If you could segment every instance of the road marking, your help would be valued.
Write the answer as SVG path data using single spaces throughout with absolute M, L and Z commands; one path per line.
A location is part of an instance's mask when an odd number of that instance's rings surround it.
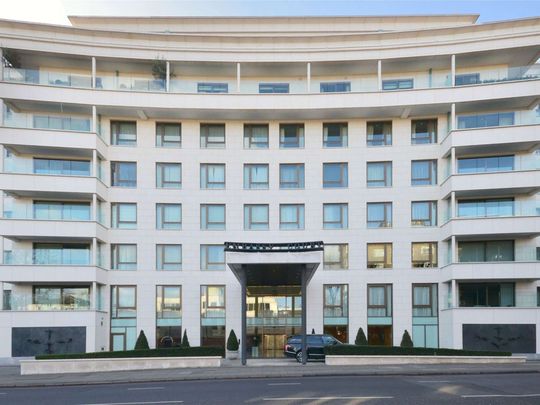
M 137 390 L 157 390 L 164 389 L 164 387 L 136 387 L 134 388 L 128 388 L 128 391 Z
M 465 398 L 486 398 L 503 397 L 507 398 L 532 397 L 540 397 L 540 394 L 480 394 L 476 395 L 463 395 L 460 397 Z
M 287 383 L 268 383 L 269 386 L 273 386 L 290 385 L 301 385 L 301 383 L 299 382 L 291 382 Z
M 152 401 L 150 402 L 131 402 L 111 403 L 95 403 L 79 404 L 82 405 L 141 405 L 162 404 L 180 404 L 184 402 L 185 401 Z
M 361 400 L 382 399 L 393 399 L 393 396 L 357 396 L 351 397 L 347 396 L 341 397 L 335 396 L 330 397 L 285 397 L 267 398 L 263 398 L 263 401 L 282 401 L 305 400 Z
M 449 383 L 452 381 L 446 380 L 425 380 L 421 381 L 417 381 L 417 383 Z

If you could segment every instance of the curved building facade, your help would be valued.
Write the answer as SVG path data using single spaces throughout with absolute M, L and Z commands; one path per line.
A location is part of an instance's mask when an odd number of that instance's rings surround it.
M 540 64 L 540 18 L 477 24 L 475 15 L 393 17 L 189 18 L 71 17 L 71 27 L 2 20 L 0 24 L 1 67 L 0 76 L 0 216 L 0 358 L 52 353 L 132 349 L 141 329 L 153 347 L 176 346 L 185 331 L 192 345 L 223 345 L 231 329 L 241 336 L 247 357 L 282 357 L 286 336 L 312 330 L 352 343 L 361 327 L 372 344 L 398 345 L 406 329 L 417 346 L 501 350 L 523 353 L 540 353 Z

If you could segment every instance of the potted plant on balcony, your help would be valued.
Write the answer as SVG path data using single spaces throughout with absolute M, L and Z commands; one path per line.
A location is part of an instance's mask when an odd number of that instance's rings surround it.
M 227 359 L 232 359 L 230 360 L 236 359 L 238 358 L 239 342 L 235 333 L 234 330 L 231 329 L 229 336 L 228 336 L 226 348 L 227 350 Z
M 160 91 L 161 90 L 165 89 L 167 78 L 167 63 L 165 59 L 158 57 L 156 57 L 153 62 L 152 67 L 152 73 L 154 80 L 153 86 L 157 87 Z M 171 68 L 169 71 L 169 78 L 174 78 L 175 76 Z

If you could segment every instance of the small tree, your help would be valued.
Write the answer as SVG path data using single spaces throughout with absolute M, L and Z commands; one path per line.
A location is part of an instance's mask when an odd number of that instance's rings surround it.
M 143 330 L 141 330 L 136 342 L 135 346 L 135 350 L 148 350 L 149 348 L 149 346 L 148 341 Z
M 155 80 L 161 80 L 165 81 L 167 76 L 167 63 L 165 59 L 159 57 L 159 56 L 154 59 L 154 60 L 152 64 L 152 74 Z M 170 78 L 174 78 L 176 76 L 173 71 L 171 67 L 169 71 L 169 76 Z
M 179 345 L 183 348 L 189 348 L 190 346 L 190 344 L 187 335 L 187 330 L 184 330 L 183 339 L 182 337 L 181 345 Z
M 362 328 L 363 327 L 360 327 L 357 333 L 355 340 L 355 345 L 359 345 L 364 346 L 368 345 L 368 342 L 365 334 Z
M 233 329 L 231 329 L 230 333 L 227 340 L 227 344 L 226 347 L 228 351 L 238 351 L 239 347 L 238 340 L 236 335 Z
M 403 334 L 402 341 L 401 339 L 400 347 L 412 348 L 414 345 L 410 336 L 407 330 L 405 330 Z

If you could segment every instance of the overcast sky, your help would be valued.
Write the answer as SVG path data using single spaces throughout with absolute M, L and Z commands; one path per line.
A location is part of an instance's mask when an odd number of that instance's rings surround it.
M 109 15 L 154 16 L 174 15 L 183 16 L 281 16 L 360 15 L 392 15 L 469 13 L 480 14 L 479 22 L 483 22 L 540 16 L 540 0 L 115 0 L 0 0 L 0 18 L 70 25 L 66 15 Z

